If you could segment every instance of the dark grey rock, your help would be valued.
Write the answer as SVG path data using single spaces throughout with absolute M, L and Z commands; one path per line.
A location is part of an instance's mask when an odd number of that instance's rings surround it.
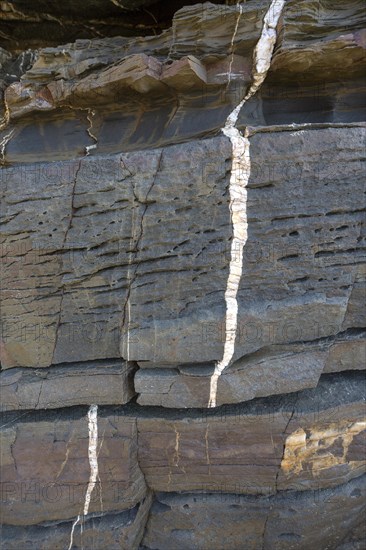
M 95 402 L 100 405 L 125 404 L 134 396 L 133 383 L 133 374 L 136 368 L 133 363 L 127 363 L 120 360 L 107 361 L 67 364 L 41 369 L 19 368 L 7 369 L 0 374 L 0 384 L 2 401 L 1 406 L 3 411 L 30 409 L 62 408 L 77 405 L 88 405 Z
M 179 550 L 191 549 L 238 550 L 245 548 L 253 550 L 271 549 L 284 550 L 296 549 L 307 550 L 314 546 L 335 550 L 344 549 L 343 542 L 362 529 L 364 513 L 365 475 L 363 477 L 333 489 L 308 491 L 300 493 L 291 491 L 271 497 L 256 498 L 222 492 L 221 494 L 195 494 L 159 493 L 154 501 L 142 544 L 144 549 Z M 356 545 L 349 548 L 362 548 L 362 538 L 358 541 L 354 539 Z
M 93 515 L 76 526 L 73 535 L 73 549 L 90 548 L 108 548 L 112 550 L 136 550 L 142 538 L 151 503 L 151 494 L 149 494 L 133 508 L 122 512 L 118 512 L 101 515 Z M 72 527 L 72 522 L 50 522 L 37 525 L 23 526 L 2 525 L 0 548 L 8 550 L 31 550 L 35 548 L 45 550 L 51 547 L 57 550 L 63 550 L 69 547 Z

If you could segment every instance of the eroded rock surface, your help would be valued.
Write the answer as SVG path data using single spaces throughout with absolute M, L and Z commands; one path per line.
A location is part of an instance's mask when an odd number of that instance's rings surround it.
M 242 405 L 219 407 L 216 412 L 173 413 L 168 419 L 161 412 L 154 417 L 154 412 L 137 419 L 139 438 L 139 462 L 149 485 L 156 491 L 225 491 L 230 493 L 271 494 L 279 490 L 304 490 L 331 486 L 361 474 L 365 467 L 365 405 L 363 395 L 365 382 L 363 374 L 354 373 L 351 377 L 331 375 L 323 377 L 317 388 L 278 398 L 257 399 Z
M 122 549 L 150 550 L 299 549 L 360 550 L 364 548 L 365 414 L 365 268 L 364 113 L 366 31 L 363 27 L 364 3 L 358 0 L 212 2 L 135 0 L 83 3 L 14 0 L 0 3 L 0 16 L 5 28 L 0 34 L 1 291 L 2 505 L 2 549 Z M 230 346 L 233 351 L 219 377 L 212 402 L 212 376 Z M 237 153 L 245 142 L 245 163 Z M 241 205 L 238 211 L 234 193 L 239 192 Z M 236 230 L 241 215 L 245 231 Z
M 208 493 L 199 495 L 187 494 L 159 494 L 153 504 L 145 535 L 143 541 L 143 549 L 168 549 L 172 548 L 183 550 L 188 547 L 204 549 L 213 548 L 241 550 L 245 539 L 246 548 L 253 550 L 264 549 L 279 550 L 297 548 L 303 550 L 311 548 L 313 544 L 332 549 L 347 548 L 345 533 L 354 533 L 362 531 L 362 523 L 360 519 L 364 506 L 365 477 L 356 482 L 352 482 L 330 490 L 317 490 L 304 493 L 291 492 L 268 498 L 264 497 L 256 498 L 231 494 L 216 495 Z M 349 548 L 362 548 L 362 540 L 355 539 L 354 545 L 350 544 Z M 332 529 L 323 527 L 332 524 Z M 343 521 L 347 516 L 347 526 Z

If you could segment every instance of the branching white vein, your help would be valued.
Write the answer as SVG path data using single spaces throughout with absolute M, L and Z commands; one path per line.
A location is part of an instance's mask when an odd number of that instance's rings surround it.
M 264 81 L 269 68 L 277 36 L 276 28 L 286 0 L 273 0 L 264 18 L 261 34 L 254 51 L 253 60 L 252 83 L 245 96 L 229 115 L 221 131 L 230 139 L 232 146 L 232 165 L 229 188 L 230 196 L 230 209 L 233 228 L 233 237 L 231 247 L 231 256 L 227 286 L 225 294 L 226 310 L 226 318 L 225 339 L 223 357 L 216 365 L 210 381 L 210 394 L 208 407 L 216 407 L 218 380 L 223 371 L 230 363 L 234 355 L 237 326 L 238 309 L 237 294 L 242 274 L 243 262 L 243 249 L 247 240 L 247 214 L 246 210 L 247 196 L 246 186 L 249 180 L 251 168 L 250 155 L 250 145 L 247 129 L 243 136 L 236 127 L 237 120 L 241 109 L 247 100 L 254 95 Z M 239 13 L 231 43 L 232 47 L 238 27 L 241 13 L 241 7 L 238 3 Z M 239 256 L 237 253 L 238 244 L 240 248 Z

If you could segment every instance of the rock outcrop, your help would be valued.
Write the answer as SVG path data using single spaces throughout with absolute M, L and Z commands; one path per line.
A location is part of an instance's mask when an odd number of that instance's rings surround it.
M 0 151 L 2 201 L 1 276 L 2 519 L 1 549 L 119 548 L 148 550 L 299 549 L 361 550 L 364 546 L 365 418 L 365 267 L 364 114 L 366 29 L 362 28 L 363 2 L 271 0 L 198 4 L 176 0 L 170 4 L 150 0 L 94 1 L 86 8 L 78 2 L 61 5 L 17 0 L 0 4 L 4 31 L 0 36 Z M 13 29 L 19 21 L 24 22 L 24 36 Z

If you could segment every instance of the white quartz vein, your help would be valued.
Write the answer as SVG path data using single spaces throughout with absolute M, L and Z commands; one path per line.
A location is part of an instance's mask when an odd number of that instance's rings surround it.
M 276 28 L 286 0 L 273 0 L 264 18 L 261 34 L 254 51 L 253 59 L 252 82 L 250 87 L 245 96 L 229 115 L 221 131 L 230 139 L 232 146 L 232 164 L 229 189 L 230 197 L 230 208 L 233 231 L 233 237 L 231 247 L 231 256 L 227 286 L 225 294 L 226 310 L 226 318 L 225 339 L 223 357 L 216 365 L 210 381 L 210 393 L 208 407 L 216 407 L 218 378 L 230 363 L 234 354 L 237 329 L 238 310 L 237 295 L 243 268 L 243 249 L 247 240 L 247 184 L 249 180 L 251 168 L 250 153 L 250 144 L 247 132 L 243 136 L 236 127 L 237 120 L 241 109 L 247 100 L 255 94 L 263 82 L 270 66 L 273 52 L 277 37 Z M 239 13 L 231 43 L 233 45 L 237 31 L 242 10 L 238 3 Z M 240 252 L 238 255 L 238 243 L 240 248 Z
M 88 413 L 88 430 L 89 434 L 88 455 L 90 471 L 89 479 L 84 502 L 83 515 L 84 517 L 88 515 L 91 498 L 91 496 L 99 476 L 97 447 L 98 443 L 98 405 L 93 405 L 90 406 Z M 68 550 L 71 550 L 73 543 L 73 539 L 75 527 L 81 521 L 81 515 L 79 514 L 74 522 L 72 526 Z

